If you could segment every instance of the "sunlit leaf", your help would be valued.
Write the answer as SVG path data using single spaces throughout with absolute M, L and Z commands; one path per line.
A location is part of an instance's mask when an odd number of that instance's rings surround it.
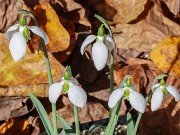
M 54 10 L 51 6 L 46 0 L 45 2 L 41 2 L 41 4 L 34 7 L 34 12 L 35 16 L 39 23 L 40 27 L 42 27 L 44 29 L 48 36 L 50 41 L 48 45 L 47 46 L 48 51 L 55 52 L 63 51 L 67 49 L 69 47 L 70 43 L 70 36 L 69 34 L 63 26 L 60 21 L 58 16 Z
M 6 39 L 5 38 L 4 34 L 0 34 L 0 64 L 1 62 L 0 71 L 0 75 L 1 73 L 0 80 L 0 85 L 6 86 L 23 85 L 33 84 L 48 83 L 48 81 L 46 67 L 44 59 L 44 54 L 40 50 L 38 54 L 37 50 L 35 53 L 31 53 L 29 48 L 27 45 L 27 52 L 25 57 L 21 60 L 17 62 L 16 62 L 13 60 L 8 47 L 8 40 Z M 54 82 L 55 81 L 59 81 L 63 74 L 63 70 L 64 70 L 63 66 L 49 53 L 48 53 L 52 70 L 52 74 Z
M 179 51 L 180 37 L 168 37 L 157 44 L 157 45 L 151 53 L 150 56 L 151 60 L 155 63 L 157 67 L 166 73 L 167 73 L 174 76 L 180 77 L 180 69 L 179 71 L 180 63 L 180 56 Z
M 15 134 L 21 135 L 30 134 L 30 127 L 27 120 L 23 118 L 17 118 L 13 119 L 10 119 L 10 120 L 6 122 L 1 125 L 0 126 L 0 134 L 3 135 L 12 135 L 12 133 Z

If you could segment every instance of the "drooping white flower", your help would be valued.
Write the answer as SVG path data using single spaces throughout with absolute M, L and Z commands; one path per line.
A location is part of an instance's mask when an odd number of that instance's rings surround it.
M 63 79 L 65 78 L 63 77 L 59 83 L 54 83 L 50 86 L 49 91 L 49 99 L 51 103 L 56 103 L 57 100 L 62 92 L 63 91 L 64 93 L 68 93 L 68 97 L 71 102 L 76 106 L 81 108 L 84 107 L 87 101 L 87 95 L 86 93 L 81 87 L 77 86 L 78 84 L 77 80 L 75 78 L 71 77 L 70 76 L 70 80 Z
M 113 91 L 110 96 L 109 99 L 108 104 L 109 108 L 113 108 L 122 97 L 125 97 L 123 98 L 128 99 L 132 107 L 138 111 L 139 112 L 144 113 L 146 106 L 146 102 L 144 97 L 139 93 L 134 90 L 136 90 L 136 86 L 132 84 L 131 85 L 127 85 L 127 83 L 124 84 L 125 87 L 123 88 L 119 88 Z
M 9 45 L 10 52 L 15 62 L 16 61 L 20 60 L 23 56 L 24 57 L 26 53 L 26 43 L 30 38 L 30 34 L 29 30 L 30 30 L 34 33 L 39 36 L 44 40 L 45 44 L 46 45 L 47 45 L 49 41 L 48 37 L 44 31 L 38 27 L 36 26 L 27 26 L 26 23 L 26 19 L 23 15 L 22 18 L 24 19 L 21 19 L 20 24 L 16 24 L 12 26 L 6 31 L 5 35 L 8 40 L 10 40 Z
M 92 51 L 92 58 L 95 66 L 97 70 L 102 70 L 105 66 L 107 62 L 108 58 L 108 51 L 111 52 L 115 46 L 114 40 L 108 35 L 104 35 L 104 30 L 103 26 L 101 26 L 98 31 L 98 35 L 97 36 L 95 35 L 90 35 L 86 38 L 82 44 L 80 51 L 83 56 L 85 49 L 89 44 L 95 40 L 97 41 L 93 44 Z
M 168 92 L 175 98 L 175 101 L 179 101 L 180 99 L 180 95 L 178 90 L 174 87 L 170 85 L 165 86 L 167 85 L 165 85 L 165 81 L 162 79 L 160 83 L 155 84 L 152 88 L 153 96 L 152 94 L 151 103 L 151 110 L 154 111 L 155 111 L 160 108 L 161 105 L 163 101 L 164 96 L 167 96 Z

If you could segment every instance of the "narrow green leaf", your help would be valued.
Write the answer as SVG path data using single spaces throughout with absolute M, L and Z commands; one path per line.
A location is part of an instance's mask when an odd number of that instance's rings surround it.
M 64 131 L 66 134 L 67 135 L 74 135 L 75 133 L 75 132 L 72 128 L 61 116 L 57 115 L 57 118 L 62 126 Z
M 134 130 L 134 123 L 131 115 L 128 111 L 127 116 L 127 135 L 132 135 L 132 134 Z
M 40 101 L 32 94 L 30 94 L 30 98 L 35 106 L 41 119 L 44 126 L 48 135 L 53 135 L 53 127 L 51 122 L 48 116 L 48 115 Z
M 106 127 L 100 124 L 93 124 L 89 129 L 89 133 L 93 133 L 96 129 L 100 128 L 104 128 Z

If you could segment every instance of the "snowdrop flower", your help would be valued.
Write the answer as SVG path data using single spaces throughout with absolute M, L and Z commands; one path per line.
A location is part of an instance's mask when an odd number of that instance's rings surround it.
M 87 95 L 86 93 L 81 87 L 77 86 L 78 84 L 77 80 L 74 78 L 69 76 L 71 75 L 66 71 L 63 78 L 62 77 L 61 82 L 57 83 L 54 83 L 50 86 L 49 91 L 49 99 L 51 103 L 56 103 L 57 100 L 62 92 L 62 90 L 65 94 L 68 93 L 69 100 L 76 106 L 81 108 L 84 107 L 87 101 Z
M 104 30 L 103 25 L 101 25 L 98 30 L 98 34 L 97 36 L 95 35 L 90 35 L 86 38 L 82 44 L 80 51 L 83 56 L 84 51 L 87 46 L 88 45 L 95 40 L 97 41 L 93 44 L 92 51 L 92 58 L 96 68 L 98 71 L 103 69 L 105 66 L 107 62 L 108 58 L 108 51 L 112 51 L 115 46 L 115 44 L 112 38 L 108 35 L 104 35 L 105 31 Z
M 174 87 L 170 85 L 167 85 L 166 87 L 164 79 L 161 79 L 160 83 L 156 84 L 152 87 L 152 90 L 153 94 L 151 100 L 151 109 L 152 111 L 156 111 L 159 107 L 160 108 L 161 105 L 163 101 L 163 97 L 166 96 L 167 96 L 168 92 L 175 98 L 175 101 L 179 101 L 180 99 L 180 95 L 178 90 Z
M 16 61 L 20 60 L 23 56 L 24 57 L 26 53 L 26 42 L 31 39 L 30 36 L 30 30 L 34 33 L 41 37 L 44 40 L 45 44 L 48 44 L 49 40 L 47 35 L 46 34 L 43 30 L 36 26 L 28 26 L 26 25 L 27 23 L 25 16 L 22 16 L 20 22 L 20 24 L 16 24 L 10 27 L 5 34 L 6 37 L 9 41 L 10 39 L 9 46 L 10 52 L 15 62 Z
M 122 97 L 123 97 L 128 100 L 129 100 L 130 103 L 133 108 L 142 113 L 144 113 L 146 106 L 146 102 L 144 97 L 139 93 L 134 90 L 136 90 L 136 86 L 132 84 L 131 83 L 129 79 L 128 79 L 126 83 L 123 85 L 126 87 L 122 88 L 119 88 L 113 91 L 110 96 L 109 99 L 108 104 L 109 108 L 113 108 Z

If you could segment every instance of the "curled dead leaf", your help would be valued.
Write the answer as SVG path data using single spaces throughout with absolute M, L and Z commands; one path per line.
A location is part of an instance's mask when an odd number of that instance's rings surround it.
M 28 10 L 28 9 L 23 0 L 10 0 L 8 1 L 0 0 L 0 31 L 4 32 L 11 26 L 18 21 L 18 19 L 20 16 L 17 11 L 21 9 L 23 9 Z M 30 20 L 30 18 L 28 18 L 27 22 L 31 21 Z

